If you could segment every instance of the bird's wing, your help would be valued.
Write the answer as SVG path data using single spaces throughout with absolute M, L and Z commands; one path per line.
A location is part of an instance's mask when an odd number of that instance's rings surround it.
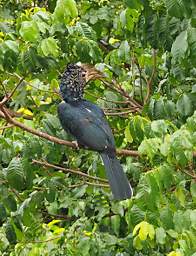
M 87 111 L 91 111 L 91 114 L 94 116 L 98 123 L 100 123 L 102 130 L 103 128 L 106 134 L 107 134 L 111 141 L 109 142 L 113 145 L 115 145 L 115 143 L 112 131 L 109 125 L 105 115 L 102 109 L 97 105 L 87 100 L 83 100 L 81 103 L 81 104 Z
M 78 107 L 74 106 L 74 107 L 66 103 L 61 103 L 58 108 L 58 112 L 59 118 L 63 128 L 68 131 L 77 139 L 78 143 L 89 148 L 93 150 L 99 151 L 103 151 L 109 148 L 114 148 L 114 140 L 113 135 L 110 128 L 105 119 L 98 118 L 95 113 L 91 110 L 85 107 L 80 106 Z

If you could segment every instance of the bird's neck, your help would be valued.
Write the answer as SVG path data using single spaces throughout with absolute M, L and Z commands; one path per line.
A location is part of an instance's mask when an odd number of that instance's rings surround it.
M 62 97 L 64 101 L 68 103 L 81 101 L 83 98 L 83 90 L 81 88 L 77 87 L 71 87 L 63 85 L 60 89 L 60 92 Z

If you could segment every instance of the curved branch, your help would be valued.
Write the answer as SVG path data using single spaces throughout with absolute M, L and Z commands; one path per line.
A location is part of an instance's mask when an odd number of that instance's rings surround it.
M 44 138 L 50 141 L 58 144 L 63 145 L 76 149 L 78 149 L 76 143 L 57 138 L 57 137 L 50 135 L 44 132 L 39 131 L 29 127 L 20 122 L 19 122 L 11 117 L 5 109 L 4 107 L 1 107 L 1 110 L 3 114 L 3 116 L 2 116 L 8 123 L 18 127 L 26 131 L 39 137 Z M 122 156 L 126 156 L 139 157 L 140 155 L 138 151 L 125 149 L 117 149 L 116 151 L 117 155 Z M 196 152 L 193 152 L 193 157 L 196 157 Z
M 3 114 L 3 116 L 2 116 L 8 123 L 18 127 L 26 131 L 39 137 L 44 138 L 50 141 L 58 144 L 63 145 L 76 149 L 78 149 L 78 148 L 74 142 L 63 140 L 56 137 L 48 134 L 44 132 L 31 128 L 16 120 L 12 118 L 4 107 L 1 107 L 1 110 Z M 134 156 L 139 156 L 139 155 L 138 151 L 128 150 L 117 150 L 117 155 Z

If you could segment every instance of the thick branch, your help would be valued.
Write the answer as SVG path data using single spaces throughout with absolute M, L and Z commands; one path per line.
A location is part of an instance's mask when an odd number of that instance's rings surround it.
M 58 144 L 63 145 L 77 149 L 77 147 L 75 143 L 73 143 L 70 141 L 63 140 L 48 134 L 44 132 L 39 131 L 29 127 L 18 121 L 12 118 L 2 106 L 2 108 L 3 118 L 7 120 L 7 122 L 24 130 L 39 137 L 45 138 L 46 139 L 50 141 Z M 137 151 L 127 150 L 117 150 L 117 155 L 137 156 L 139 156 L 138 152 Z
M 69 141 L 63 140 L 48 134 L 47 133 L 36 130 L 29 127 L 20 122 L 19 122 L 11 117 L 4 108 L 5 107 L 1 107 L 4 116 L 2 117 L 7 120 L 7 122 L 24 130 L 39 137 L 44 138 L 50 141 L 58 144 L 63 145 L 76 149 L 78 149 L 77 144 Z M 116 151 L 117 155 L 122 156 L 129 156 L 136 157 L 140 156 L 139 152 L 134 150 L 122 149 L 117 149 Z M 193 157 L 196 157 L 196 152 L 193 152 Z M 1 110 L 0 112 L 1 114 Z

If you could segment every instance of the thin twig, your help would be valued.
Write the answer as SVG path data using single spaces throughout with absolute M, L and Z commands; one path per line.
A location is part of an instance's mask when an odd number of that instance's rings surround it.
M 39 91 L 40 91 L 52 94 L 57 94 L 59 97 L 59 93 L 55 91 L 41 89 L 33 85 L 28 81 L 27 81 L 24 79 L 23 81 L 28 85 L 33 88 Z M 21 80 L 23 78 L 21 77 L 16 73 L 13 73 L 13 74 L 8 72 L 6 73 L 12 76 L 14 76 Z
M 85 91 L 85 93 L 97 99 L 101 99 L 107 102 L 110 102 L 116 104 L 127 104 L 125 105 L 129 104 L 129 101 L 125 100 L 127 101 L 119 101 L 109 100 L 104 98 L 100 96 L 95 95 L 87 91 Z
M 141 156 L 138 151 L 134 150 L 122 149 L 118 149 L 117 151 L 117 155 L 122 156 L 126 156 L 137 157 Z
M 48 242 L 61 238 L 61 236 L 56 236 L 58 237 L 53 238 L 55 237 L 51 238 L 50 238 L 46 240 L 40 241 L 42 240 L 36 241 L 29 241 L 19 242 L 23 244 L 34 243 L 44 243 Z
M 9 93 L 8 100 L 11 98 L 13 97 L 11 96 L 13 96 L 15 92 L 22 83 L 24 81 L 25 77 L 21 77 L 18 83 L 14 88 L 10 94 Z
M 184 173 L 191 177 L 195 180 L 196 180 L 196 175 L 192 174 L 189 172 L 185 170 L 182 170 Z
M 8 124 L 10 125 L 2 126 L 1 125 L 0 130 L 9 129 L 7 128 L 11 128 L 15 125 L 11 124 Z
M 63 172 L 75 174 L 86 178 L 96 180 L 94 181 L 99 181 L 107 183 L 107 180 L 97 177 L 89 175 L 78 170 L 70 169 L 61 167 L 61 166 L 54 165 L 47 162 L 33 159 L 32 162 L 33 163 L 38 164 L 44 166 L 48 168 L 52 168 L 63 171 Z
M 55 218 L 56 219 L 71 220 L 75 220 L 76 218 L 77 217 L 71 216 L 60 214 L 53 214 L 49 213 L 47 214 Z
M 32 116 L 28 115 L 24 115 L 23 113 L 19 113 L 9 109 L 4 106 L 4 109 L 8 112 L 11 117 L 21 117 L 28 120 L 32 120 L 34 118 Z M 0 111 L 0 117 L 5 118 L 5 116 L 1 110 Z
M 72 188 L 70 189 L 80 187 L 84 185 L 85 185 L 85 180 L 84 182 L 71 185 L 68 186 L 68 188 Z
M 5 93 L 5 95 L 8 95 L 7 91 L 3 83 L 1 83 L 3 89 Z
M 140 112 L 139 108 L 140 109 L 143 107 L 131 97 L 130 97 L 128 93 L 114 80 L 112 80 L 112 85 L 108 82 L 103 79 L 100 80 L 108 87 L 113 90 L 114 90 L 119 93 L 124 97 L 128 99 L 128 104 L 134 107 L 138 107 L 137 113 L 138 112 Z
M 142 68 L 140 66 L 138 61 L 136 60 L 135 59 L 135 63 L 139 72 L 139 76 L 140 86 L 140 91 L 141 101 L 143 102 L 144 101 L 143 98 L 143 93 L 142 78 Z
M 21 203 L 22 201 L 23 203 L 23 200 L 20 196 L 17 190 L 12 188 L 12 190 L 10 187 L 10 191 L 15 194 L 15 195 Z
M 85 180 L 85 184 L 92 186 L 101 187 L 109 188 L 109 185 L 108 184 L 98 183 L 94 183 L 86 181 Z
M 127 107 L 123 108 L 119 108 L 121 107 L 117 108 L 119 107 L 114 108 L 116 107 L 112 108 L 101 108 L 105 111 L 115 111 L 113 110 L 122 111 L 129 110 L 133 110 L 134 108 Z
M 0 107 L 1 106 L 5 105 L 6 102 L 10 100 L 17 89 L 21 84 L 23 81 L 25 77 L 22 77 L 14 88 L 11 93 L 6 94 L 4 98 L 0 103 Z
M 105 115 L 110 116 L 120 116 L 125 115 L 136 112 L 137 110 L 136 108 L 135 110 L 131 110 L 122 112 L 105 112 L 104 111 Z
M 148 80 L 147 81 L 147 92 L 146 96 L 144 100 L 144 104 L 146 104 L 148 101 L 152 92 L 152 84 L 154 77 L 156 73 L 156 62 L 157 54 L 157 50 L 153 49 L 152 57 L 153 59 L 153 68 L 150 79 Z
M 84 181 L 84 182 L 76 184 L 70 185 L 69 184 L 68 188 L 74 188 L 79 187 L 85 185 L 87 185 L 99 187 L 104 187 L 108 188 L 110 186 L 108 184 L 98 183 L 94 183 L 86 181 Z

